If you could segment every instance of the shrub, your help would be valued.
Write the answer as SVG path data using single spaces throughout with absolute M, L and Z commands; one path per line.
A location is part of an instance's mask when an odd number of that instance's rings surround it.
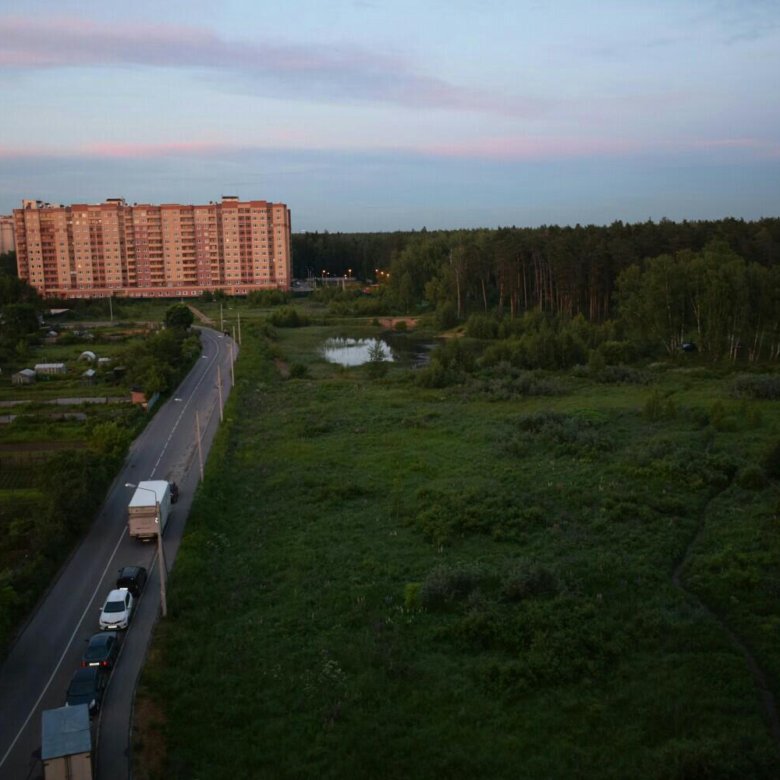
M 418 582 L 412 582 L 406 584 L 404 588 L 404 605 L 406 609 L 411 610 L 418 609 L 421 604 L 421 593 L 422 583 Z
M 606 368 L 607 362 L 602 352 L 598 350 L 591 350 L 589 355 L 588 368 L 591 375 L 597 375 Z
M 421 605 L 426 609 L 431 610 L 444 609 L 468 597 L 476 587 L 479 581 L 479 572 L 473 567 L 455 567 L 441 566 L 431 571 L 422 584 L 419 592 Z
M 309 373 L 306 365 L 299 363 L 293 363 L 290 368 L 290 372 L 289 374 L 290 378 L 301 379 L 307 377 Z
M 732 385 L 732 394 L 741 398 L 745 397 L 764 400 L 775 400 L 780 399 L 780 375 L 766 374 L 764 375 L 744 375 L 736 378 Z
M 636 358 L 636 352 L 632 343 L 627 341 L 606 340 L 599 345 L 598 352 L 603 355 L 604 359 L 608 365 L 614 365 L 632 363 Z
M 763 467 L 767 476 L 773 479 L 780 478 L 780 441 L 777 441 L 767 452 L 763 459 Z
M 289 302 L 290 298 L 289 294 L 281 290 L 270 290 L 256 290 L 249 293 L 247 299 L 250 306 L 257 307 L 265 307 L 280 306 Z
M 665 397 L 662 393 L 656 390 L 652 392 L 643 409 L 643 414 L 646 419 L 654 422 L 663 419 L 673 419 L 676 415 L 676 409 L 673 400 Z
M 629 366 L 621 365 L 609 365 L 592 374 L 596 381 L 612 384 L 638 384 L 643 385 L 648 384 L 652 381 L 650 375 L 643 371 Z M 588 370 L 592 370 L 590 364 Z
M 458 318 L 456 306 L 452 302 L 447 302 L 439 305 L 436 309 L 434 317 L 437 328 L 443 330 L 448 330 L 454 327 L 458 324 Z
M 294 307 L 290 306 L 286 306 L 275 311 L 269 315 L 268 320 L 271 324 L 277 327 L 287 327 L 292 328 L 303 327 L 309 325 L 309 318 L 302 314 Z
M 503 580 L 501 587 L 501 594 L 503 599 L 510 602 L 517 602 L 532 596 L 547 595 L 553 595 L 559 591 L 559 582 L 557 576 L 546 567 L 523 560 L 516 562 Z
M 467 321 L 466 326 L 466 334 L 470 337 L 480 339 L 495 339 L 498 335 L 498 329 L 499 323 L 495 316 L 487 314 L 472 314 Z
M 737 484 L 742 488 L 748 490 L 762 490 L 767 486 L 768 481 L 764 472 L 758 465 L 751 465 L 743 468 L 737 473 L 736 480 Z

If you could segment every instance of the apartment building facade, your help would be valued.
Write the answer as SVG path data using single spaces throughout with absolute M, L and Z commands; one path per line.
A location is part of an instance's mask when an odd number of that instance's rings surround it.
M 234 196 L 223 196 L 222 200 L 204 205 L 162 204 L 127 204 L 122 198 L 109 199 L 100 204 L 59 206 L 26 199 L 14 213 L 14 227 L 19 275 L 46 297 L 90 298 L 114 295 L 130 297 L 170 297 L 195 296 L 207 291 L 223 290 L 227 295 L 240 295 L 263 289 L 288 289 L 292 278 L 290 211 L 285 204 L 257 200 L 243 201 Z
M 10 216 L 0 216 L 0 254 L 14 251 L 15 247 L 14 236 L 14 222 L 13 217 L 9 215 Z

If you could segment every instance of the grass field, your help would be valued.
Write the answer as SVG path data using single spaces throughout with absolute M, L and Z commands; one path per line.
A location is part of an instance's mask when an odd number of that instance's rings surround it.
M 780 776 L 780 753 L 743 649 L 747 650 L 774 690 L 780 690 L 779 606 L 780 536 L 777 491 L 761 470 L 763 456 L 779 437 L 778 403 L 736 400 L 725 372 L 654 367 L 635 383 L 601 384 L 583 375 L 478 376 L 456 386 L 428 390 L 415 381 L 416 372 L 398 367 L 373 380 L 367 366 L 345 370 L 320 360 L 317 345 L 336 330 L 323 327 L 279 330 L 271 342 L 246 324 L 233 394 L 170 581 L 168 619 L 159 625 L 138 696 L 135 741 L 137 778 L 476 778 L 772 778 Z M 288 378 L 279 365 L 302 367 Z

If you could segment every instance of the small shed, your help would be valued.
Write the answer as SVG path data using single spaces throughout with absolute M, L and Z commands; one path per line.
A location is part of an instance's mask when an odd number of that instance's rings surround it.
M 94 383 L 96 376 L 96 370 L 91 368 L 86 370 L 82 373 L 82 377 L 84 381 L 90 384 Z
M 90 720 L 87 703 L 73 706 L 67 706 L 56 709 L 42 711 L 42 722 L 41 757 L 43 763 L 45 780 L 92 780 L 92 768 Z
M 99 357 L 97 361 L 98 365 L 101 366 L 106 366 L 111 363 L 111 358 L 109 357 Z
M 39 363 L 34 366 L 36 373 L 43 375 L 61 375 L 66 374 L 67 371 L 65 363 L 59 362 L 61 363 Z
M 148 401 L 146 394 L 141 388 L 137 387 L 132 387 L 130 392 L 131 400 L 132 404 L 140 405 L 145 408 Z
M 12 384 L 17 385 L 31 384 L 35 382 L 36 378 L 36 371 L 33 369 L 25 368 L 13 374 L 11 378 Z
M 91 362 L 96 362 L 97 357 L 94 351 L 86 350 L 81 353 L 79 357 L 79 361 L 85 360 Z

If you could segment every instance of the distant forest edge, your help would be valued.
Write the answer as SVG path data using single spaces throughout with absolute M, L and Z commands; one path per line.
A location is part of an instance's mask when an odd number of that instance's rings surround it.
M 558 335 L 563 323 L 584 319 L 588 326 L 580 328 L 585 351 L 606 342 L 631 342 L 625 358 L 677 352 L 685 344 L 714 360 L 776 361 L 780 355 L 780 218 L 766 218 L 755 221 L 736 220 L 626 223 L 598 226 L 519 228 L 381 233 L 301 233 L 293 235 L 294 275 L 300 278 L 328 274 L 383 281 L 371 301 L 359 300 L 357 291 L 331 294 L 343 314 L 434 313 L 439 327 L 451 327 L 462 321 L 471 322 L 471 335 L 492 338 L 512 338 L 542 327 Z M 572 359 L 553 359 L 549 369 L 570 366 Z

